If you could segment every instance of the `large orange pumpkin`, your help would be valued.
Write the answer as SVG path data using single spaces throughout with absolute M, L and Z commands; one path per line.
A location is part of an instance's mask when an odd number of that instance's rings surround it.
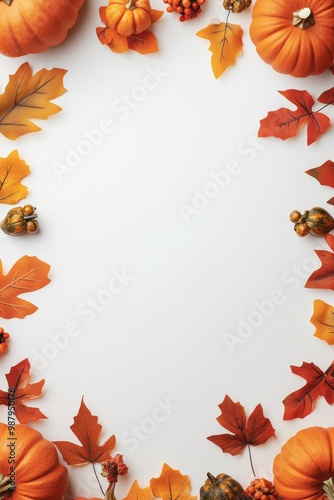
M 0 489 L 6 487 L 6 481 L 8 484 L 8 496 L 4 496 L 4 500 L 62 500 L 68 484 L 68 472 L 66 467 L 60 463 L 57 451 L 53 443 L 45 439 L 42 434 L 34 429 L 24 425 L 16 424 L 13 431 L 8 429 L 8 426 L 0 422 Z M 15 485 L 15 491 L 12 490 Z
M 134 34 L 139 34 L 148 28 L 151 24 L 151 8 L 149 0 L 110 0 L 105 13 L 107 21 L 109 27 L 117 31 L 122 36 L 128 37 Z
M 260 57 L 278 72 L 298 77 L 321 74 L 332 66 L 334 59 L 334 0 L 257 0 L 253 8 L 250 29 L 250 36 Z
M 66 38 L 68 31 L 75 23 L 78 16 L 78 12 L 82 5 L 84 0 L 0 0 L 0 53 L 12 57 L 16 57 L 32 53 L 37 53 L 45 51 L 49 48 L 60 44 Z
M 285 500 L 323 500 L 328 498 L 333 500 L 334 490 L 325 498 L 323 489 L 324 483 L 329 480 L 327 487 L 331 488 L 331 479 L 334 475 L 334 427 L 326 428 L 316 426 L 304 429 L 298 432 L 285 443 L 282 448 L 280 453 L 274 459 L 273 466 L 274 486 L 279 496 Z

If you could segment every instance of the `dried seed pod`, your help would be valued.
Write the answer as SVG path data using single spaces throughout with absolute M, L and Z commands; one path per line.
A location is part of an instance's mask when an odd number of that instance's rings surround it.
M 334 218 L 324 209 L 320 207 L 315 207 L 310 210 L 306 210 L 301 216 L 300 212 L 296 211 L 291 212 L 290 216 L 290 220 L 295 223 L 294 228 L 298 236 L 304 237 L 309 233 L 315 236 L 322 236 L 331 232 L 334 228 Z
M 242 12 L 251 6 L 252 0 L 223 0 L 223 6 L 226 10 L 230 10 L 234 13 L 238 13 Z

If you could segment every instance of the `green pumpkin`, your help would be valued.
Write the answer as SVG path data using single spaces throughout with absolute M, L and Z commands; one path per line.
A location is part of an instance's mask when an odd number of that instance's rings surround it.
M 215 477 L 210 473 L 207 473 L 207 478 L 204 485 L 200 489 L 200 500 L 245 500 L 246 498 L 244 490 L 240 484 L 234 479 L 228 475 L 222 473 Z

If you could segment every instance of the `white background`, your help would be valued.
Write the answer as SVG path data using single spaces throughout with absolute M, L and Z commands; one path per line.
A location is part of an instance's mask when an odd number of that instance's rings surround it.
M 259 121 L 271 110 L 290 105 L 277 91 L 291 88 L 308 90 L 315 98 L 334 84 L 331 72 L 302 80 L 278 74 L 258 57 L 248 34 L 252 11 L 230 15 L 230 22 L 243 26 L 244 53 L 223 76 L 215 80 L 210 65 L 209 42 L 195 35 L 211 22 L 224 21 L 226 14 L 219 1 L 209 0 L 198 19 L 181 24 L 176 14 L 165 14 L 152 28 L 159 42 L 159 53 L 144 56 L 132 51 L 117 55 L 99 43 L 95 31 L 101 24 L 98 9 L 104 3 L 86 1 L 75 27 L 64 44 L 41 54 L 14 59 L 1 56 L 1 90 L 22 62 L 29 61 L 34 73 L 43 68 L 59 67 L 68 70 L 63 82 L 68 91 L 55 101 L 63 110 L 40 124 L 42 131 L 11 141 L 0 137 L 1 157 L 17 149 L 32 171 L 24 180 L 30 191 L 23 203 L 36 205 L 41 229 L 39 235 L 18 237 L 0 236 L 1 258 L 5 274 L 22 255 L 34 255 L 51 265 L 51 283 L 39 291 L 22 296 L 38 306 L 38 311 L 22 320 L 2 320 L 2 325 L 11 335 L 10 352 L 1 358 L 2 388 L 6 387 L 5 372 L 27 356 L 32 364 L 31 382 L 46 379 L 42 397 L 26 404 L 38 406 L 49 418 L 32 425 L 49 439 L 77 441 L 69 428 L 82 400 L 103 425 L 102 442 L 114 433 L 118 443 L 113 453 L 121 453 L 131 472 L 117 483 L 117 498 L 124 497 L 135 478 L 144 488 L 152 477 L 159 476 L 164 463 L 190 476 L 194 496 L 209 472 L 230 474 L 246 486 L 252 478 L 247 452 L 232 458 L 205 438 L 225 432 L 215 419 L 226 394 L 243 405 L 248 415 L 259 402 L 276 431 L 276 438 L 252 450 L 256 474 L 270 479 L 272 460 L 285 441 L 298 430 L 312 425 L 333 425 L 334 411 L 323 399 L 319 399 L 312 414 L 303 420 L 283 421 L 283 398 L 304 384 L 304 380 L 290 372 L 290 366 L 312 361 L 325 371 L 332 360 L 331 346 L 313 336 L 314 328 L 310 322 L 315 298 L 334 303 L 333 291 L 304 289 L 305 280 L 320 264 L 313 249 L 327 248 L 323 240 L 309 236 L 303 239 L 296 237 L 288 213 L 320 206 L 332 211 L 326 202 L 334 193 L 304 172 L 332 158 L 334 132 L 330 128 L 314 145 L 307 147 L 305 128 L 295 140 L 257 139 Z M 70 497 L 100 495 L 90 466 L 70 469 Z M 113 123 L 113 130 L 94 145 L 87 138 L 105 119 Z M 250 326 L 255 317 L 259 324 L 248 327 L 249 336 L 230 348 L 226 341 L 226 332 L 237 338 L 242 320 Z M 107 289 L 116 271 L 129 277 L 118 295 Z M 216 194 L 186 219 L 182 213 L 184 206 L 196 208 L 199 193 L 212 193 Z M 213 173 L 225 176 L 232 161 L 237 167 L 224 186 L 212 188 Z M 83 140 L 89 153 L 77 155 L 77 165 L 68 164 L 69 151 L 83 151 Z M 151 6 L 164 11 L 166 5 L 157 0 Z M 267 304 L 269 314 L 259 313 L 259 304 Z M 272 304 L 273 293 L 280 295 L 280 304 Z M 2 219 L 11 206 L 1 205 Z M 74 322 L 77 336 L 67 334 Z M 139 426 L 141 438 L 134 437 L 134 428 Z M 6 420 L 6 408 L 0 408 L 0 417 Z M 59 174 L 60 163 L 68 170 Z M 171 405 L 157 412 L 162 403 Z M 93 310 L 92 299 L 100 310 Z

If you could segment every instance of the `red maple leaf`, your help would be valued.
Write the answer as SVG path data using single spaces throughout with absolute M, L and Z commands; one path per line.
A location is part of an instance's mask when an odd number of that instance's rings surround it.
M 16 419 L 22 424 L 26 424 L 33 421 L 37 421 L 44 418 L 47 418 L 38 408 L 26 406 L 23 402 L 29 399 L 40 397 L 45 380 L 43 379 L 36 383 L 30 385 L 27 381 L 30 377 L 30 364 L 27 358 L 19 363 L 11 368 L 6 377 L 8 384 L 8 390 L 7 392 L 0 390 L 0 404 L 6 405 L 8 409 L 8 414 L 13 425 Z
M 278 92 L 286 98 L 296 106 L 296 110 L 291 110 L 287 108 L 283 107 L 275 111 L 270 111 L 264 119 L 260 120 L 260 126 L 258 134 L 259 137 L 275 137 L 284 140 L 296 136 L 303 125 L 307 125 L 307 145 L 314 143 L 331 125 L 330 120 L 327 116 L 319 111 L 313 111 L 313 106 L 315 102 L 312 96 L 306 90 L 300 90 L 291 89 Z
M 81 404 L 77 416 L 73 418 L 74 422 L 70 428 L 82 445 L 81 446 L 68 441 L 55 441 L 54 443 L 57 447 L 68 465 L 81 465 L 89 463 L 100 463 L 110 461 L 110 451 L 116 446 L 116 439 L 113 434 L 102 446 L 98 444 L 99 437 L 103 427 L 98 422 L 98 417 L 93 416 L 85 404 L 82 397 Z
M 210 436 L 206 438 L 221 448 L 223 452 L 229 453 L 232 455 L 237 455 L 243 452 L 244 448 L 249 445 L 256 446 L 263 444 L 270 438 L 276 435 L 269 419 L 264 417 L 261 404 L 258 404 L 247 419 L 245 411 L 240 402 L 235 403 L 227 394 L 223 401 L 219 406 L 221 414 L 217 419 L 218 423 L 230 432 L 222 434 Z
M 324 250 L 315 250 L 316 255 L 318 256 L 321 262 L 321 267 L 313 272 L 310 276 L 305 284 L 305 288 L 311 288 L 330 289 L 334 291 L 334 235 L 330 234 L 325 234 L 324 238 L 332 251 Z
M 306 171 L 307 174 L 315 178 L 321 185 L 328 186 L 334 188 L 334 161 L 328 160 L 319 166 Z M 334 205 L 334 197 L 327 201 L 327 203 Z
M 325 91 L 318 97 L 318 101 L 327 105 L 333 105 L 334 103 L 334 87 L 331 88 Z M 334 69 L 334 66 L 333 67 Z
M 332 405 L 334 402 L 334 360 L 325 372 L 324 372 L 312 362 L 310 363 L 304 362 L 300 367 L 294 366 L 290 366 L 292 373 L 293 373 L 298 375 L 306 380 L 306 384 L 301 388 L 288 395 L 283 401 L 285 408 L 283 419 L 286 420 L 290 420 L 296 418 L 303 418 L 310 414 L 314 408 L 316 399 L 321 396 L 324 397 L 328 404 Z

